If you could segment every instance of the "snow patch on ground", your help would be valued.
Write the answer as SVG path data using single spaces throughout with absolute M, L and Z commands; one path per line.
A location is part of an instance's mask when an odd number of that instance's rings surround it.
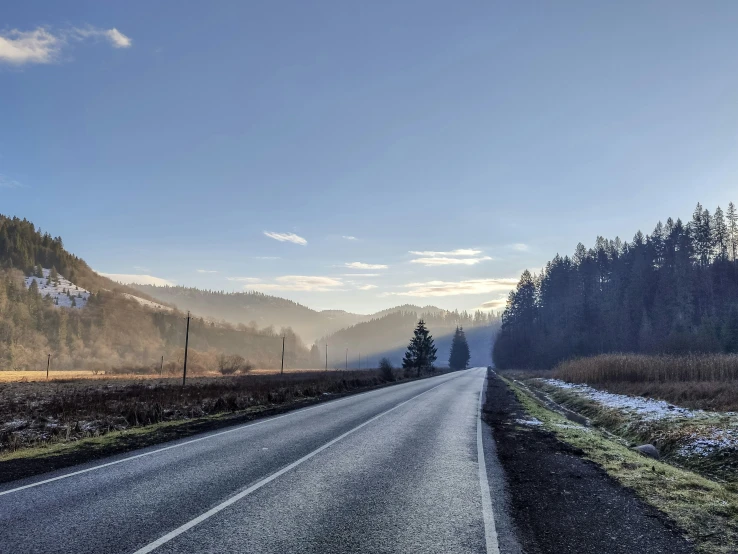
M 708 456 L 729 451 L 738 452 L 738 414 L 734 412 L 709 412 L 702 410 L 693 410 L 672 405 L 664 401 L 611 393 L 581 384 L 574 384 L 554 379 L 544 379 L 542 383 L 573 392 L 605 407 L 618 410 L 629 415 L 635 424 L 651 426 L 664 422 L 674 425 L 673 429 L 683 428 L 686 432 L 678 440 L 679 447 L 676 453 L 680 456 Z
M 666 419 L 689 418 L 702 417 L 708 414 L 701 410 L 692 410 L 675 406 L 664 401 L 660 400 L 616 394 L 596 389 L 587 385 L 570 383 L 555 379 L 546 379 L 542 382 L 559 388 L 570 390 L 606 407 L 633 412 L 643 420 L 648 421 Z
M 694 432 L 690 435 L 690 439 L 687 443 L 680 447 L 677 453 L 681 456 L 708 456 L 718 452 L 733 449 L 738 449 L 738 429 L 711 428 Z
M 25 288 L 29 288 L 35 279 L 39 289 L 39 294 L 43 297 L 50 297 L 56 305 L 71 308 L 81 309 L 86 305 L 90 295 L 90 292 L 78 286 L 59 274 L 56 282 L 50 281 L 50 269 L 42 269 L 44 277 L 30 276 L 25 278 Z
M 532 417 L 528 419 L 516 419 L 515 422 L 522 425 L 535 426 L 540 426 L 544 424 L 539 420 L 536 418 Z

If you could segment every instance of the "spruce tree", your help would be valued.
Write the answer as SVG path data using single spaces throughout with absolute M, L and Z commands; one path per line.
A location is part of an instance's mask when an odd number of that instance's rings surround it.
M 713 216 L 712 229 L 712 240 L 715 249 L 714 253 L 716 258 L 722 260 L 728 259 L 729 235 L 728 228 L 725 221 L 723 213 L 720 207 L 718 206 Z
M 427 329 L 423 320 L 421 319 L 415 328 L 414 335 L 409 344 L 403 360 L 403 368 L 408 369 L 416 369 L 418 378 L 422 369 L 431 369 L 437 358 L 437 350 L 434 344 L 434 340 Z
M 467 341 L 462 327 L 458 326 L 453 337 L 451 347 L 449 361 L 449 367 L 453 370 L 461 370 L 467 368 L 470 358 L 470 353 Z
M 731 201 L 728 206 L 727 215 L 727 226 L 729 241 L 729 251 L 731 260 L 735 261 L 738 253 L 738 215 L 734 204 Z

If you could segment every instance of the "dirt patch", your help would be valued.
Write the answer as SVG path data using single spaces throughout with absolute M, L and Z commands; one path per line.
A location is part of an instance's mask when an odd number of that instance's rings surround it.
M 661 512 L 641 502 L 632 492 L 621 487 L 597 465 L 582 458 L 582 452 L 557 440 L 553 434 L 536 425 L 527 424 L 529 418 L 512 391 L 498 378 L 492 374 L 489 380 L 483 418 L 492 426 L 500 462 L 508 481 L 511 515 L 524 550 L 530 554 L 539 554 L 571 552 L 581 554 L 628 554 L 639 552 L 680 554 L 695 552 L 690 544 Z

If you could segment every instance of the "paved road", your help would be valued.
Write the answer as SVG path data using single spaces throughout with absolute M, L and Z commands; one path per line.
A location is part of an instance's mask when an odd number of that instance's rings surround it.
M 128 454 L 99 462 L 0 486 L 0 552 L 67 552 L 71 553 L 136 552 L 264 552 L 497 553 L 497 542 L 486 471 L 479 472 L 482 428 L 479 423 L 479 398 L 486 371 L 481 368 L 390 387 L 341 399 L 250 424 Z

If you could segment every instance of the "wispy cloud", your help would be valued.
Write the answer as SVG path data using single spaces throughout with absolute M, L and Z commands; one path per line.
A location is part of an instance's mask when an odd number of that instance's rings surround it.
M 501 309 L 505 307 L 507 303 L 507 295 L 503 295 L 495 299 L 484 302 L 480 305 L 479 309 L 486 310 L 497 310 Z
M 500 291 L 506 291 L 512 289 L 517 284 L 518 280 L 504 278 L 500 279 L 480 279 L 457 281 L 434 281 L 410 283 L 403 286 L 408 291 L 384 293 L 390 295 L 424 297 L 448 296 L 478 294 L 483 294 Z
M 306 245 L 307 241 L 306 239 L 297 235 L 293 233 L 279 233 L 275 232 L 263 231 L 264 235 L 275 240 L 282 242 L 289 242 L 300 245 Z
M 377 277 L 381 275 L 382 274 L 376 273 L 344 273 L 346 274 L 341 274 L 342 277 Z
M 323 276 L 310 276 L 289 275 L 277 277 L 272 282 L 259 281 L 251 281 L 243 287 L 250 290 L 265 290 L 323 292 L 328 292 L 340 290 L 345 285 L 342 280 Z
M 0 34 L 0 63 L 2 62 L 18 66 L 26 64 L 47 64 L 59 61 L 62 50 L 72 43 L 90 39 L 103 39 L 110 43 L 114 48 L 129 48 L 132 43 L 131 39 L 115 28 L 103 29 L 88 26 L 83 28 L 65 28 L 54 31 L 46 27 L 40 27 L 27 31 L 22 31 L 15 29 Z
M 508 246 L 513 250 L 521 252 L 526 252 L 530 250 L 529 245 L 528 245 L 524 243 L 515 243 Z
M 380 269 L 387 269 L 389 266 L 382 264 L 371 264 L 360 262 L 351 262 L 345 264 L 345 267 L 353 269 L 375 270 Z
M 10 178 L 5 175 L 0 174 L 0 188 L 4 188 L 8 189 L 13 188 L 26 188 L 23 184 L 16 180 Z
M 454 265 L 475 265 L 483 261 L 488 261 L 493 259 L 488 256 L 481 256 L 483 257 L 467 258 L 432 257 L 414 259 L 409 262 L 413 263 L 420 264 L 430 267 L 431 266 Z
M 127 48 L 131 46 L 132 42 L 130 38 L 123 34 L 115 28 L 107 29 L 101 29 L 89 26 L 82 28 L 74 28 L 72 33 L 81 39 L 92 38 L 107 40 L 114 48 Z
M 377 285 L 369 284 L 365 284 L 367 285 L 362 285 L 355 287 L 359 290 L 365 291 L 375 289 L 379 287 Z
M 482 253 L 482 251 L 477 249 L 456 249 L 458 250 L 446 251 L 410 251 L 409 253 L 414 255 L 426 257 L 438 257 L 461 256 L 475 256 Z
M 429 267 L 433 266 L 456 265 L 475 265 L 483 261 L 493 260 L 488 256 L 479 256 L 483 251 L 476 249 L 458 249 L 450 251 L 410 251 L 409 253 L 421 257 L 410 260 L 410 263 L 421 264 Z
M 218 270 L 217 270 L 198 269 L 195 271 L 202 274 L 213 274 L 218 273 Z
M 175 283 L 173 281 L 166 279 L 145 274 L 119 274 L 101 273 L 99 274 L 120 283 L 125 284 L 136 284 L 149 285 L 164 286 L 168 285 L 172 287 Z
M 358 240 L 357 237 L 353 236 L 349 236 L 345 235 L 341 237 L 346 240 L 350 240 L 353 241 Z

